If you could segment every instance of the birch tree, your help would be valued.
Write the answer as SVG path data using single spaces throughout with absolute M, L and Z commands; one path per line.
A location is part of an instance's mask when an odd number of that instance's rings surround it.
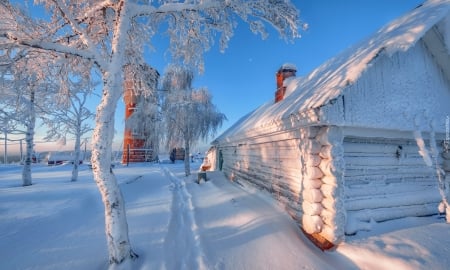
M 88 69 L 81 69 L 79 65 L 88 64 L 90 63 L 75 63 L 72 61 L 70 65 L 64 64 L 59 70 L 59 74 L 61 82 L 59 92 L 55 97 L 57 101 L 52 108 L 47 110 L 45 115 L 42 118 L 47 127 L 47 136 L 43 139 L 50 140 L 56 139 L 65 143 L 68 136 L 75 138 L 74 149 L 74 155 L 71 181 L 77 181 L 78 177 L 79 165 L 81 153 L 81 137 L 87 133 L 93 130 L 93 128 L 88 121 L 93 119 L 95 114 L 89 110 L 86 103 L 89 97 L 92 97 L 95 84 Z M 74 70 L 71 73 L 68 69 Z
M 169 149 L 177 145 L 183 144 L 185 151 L 184 163 L 186 176 L 190 175 L 190 152 L 191 146 L 195 145 L 201 139 L 206 140 L 216 132 L 226 118 L 224 114 L 219 112 L 216 107 L 212 102 L 212 97 L 206 88 L 193 89 L 192 85 L 193 77 L 193 72 L 185 68 L 172 66 L 167 71 L 163 81 L 163 89 L 166 94 L 164 101 L 163 112 L 163 116 L 165 120 L 167 142 Z
M 17 126 L 18 125 L 17 121 L 14 121 L 14 110 L 10 106 L 10 99 L 13 95 L 12 96 L 13 82 L 13 76 L 11 70 L 11 59 L 7 50 L 0 50 L 0 96 L 2 97 L 0 100 L 0 122 L 2 126 L 2 130 L 4 137 L 4 163 L 7 164 L 7 154 L 8 136 L 16 134 L 18 129 Z
M 226 48 L 239 19 L 249 24 L 253 32 L 266 36 L 266 24 L 274 27 L 282 37 L 287 39 L 299 37 L 301 25 L 298 11 L 289 0 L 211 0 L 207 1 L 189 0 L 162 0 L 158 1 L 138 0 L 84 0 L 36 0 L 35 3 L 45 6 L 50 15 L 48 19 L 31 18 L 4 0 L 0 2 L 0 46 L 23 46 L 80 57 L 92 61 L 101 74 L 103 83 L 102 96 L 100 103 L 97 107 L 95 126 L 92 139 L 93 148 L 91 161 L 95 180 L 101 194 L 105 208 L 106 233 L 111 266 L 128 265 L 129 259 L 136 258 L 129 241 L 123 198 L 114 175 L 110 169 L 114 128 L 114 113 L 122 92 L 123 66 L 129 63 L 139 63 L 143 58 L 144 45 L 150 45 L 152 36 L 165 29 L 169 40 L 172 57 L 203 70 L 202 54 L 211 47 L 216 38 L 216 33 L 220 33 L 219 44 L 222 50 Z
M 42 58 L 42 52 L 32 49 L 15 52 L 13 57 L 10 54 L 10 59 L 15 59 L 15 61 L 10 63 L 8 67 L 9 74 L 1 76 L 4 83 L 2 101 L 0 105 L 1 115 L 5 118 L 4 121 L 14 123 L 16 129 L 10 131 L 25 137 L 26 146 L 25 157 L 23 161 L 22 182 L 22 186 L 27 186 L 32 185 L 31 164 L 34 151 L 34 140 L 36 120 L 37 116 L 42 112 L 42 107 L 46 102 L 45 100 L 49 93 L 55 90 L 55 84 L 49 75 L 50 71 L 47 61 L 36 61 L 36 59 L 44 59 L 49 60 L 51 56 L 47 55 Z M 2 59 L 3 64 L 8 56 Z

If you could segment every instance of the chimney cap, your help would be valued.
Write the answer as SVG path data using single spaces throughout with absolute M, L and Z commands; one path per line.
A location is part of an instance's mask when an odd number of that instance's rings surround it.
M 287 71 L 296 72 L 297 70 L 297 66 L 296 68 L 295 64 L 289 63 L 285 63 L 280 67 L 279 71 L 284 72 L 282 71 Z

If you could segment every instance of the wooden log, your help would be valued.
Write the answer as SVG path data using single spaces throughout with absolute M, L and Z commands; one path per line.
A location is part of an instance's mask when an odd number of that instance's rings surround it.
M 318 189 L 306 189 L 302 191 L 302 196 L 304 200 L 309 202 L 312 203 L 318 203 L 322 201 L 323 197 L 323 196 L 320 190 Z
M 366 176 L 377 175 L 387 175 L 398 174 L 396 175 L 412 174 L 427 175 L 434 178 L 433 169 L 431 168 L 419 167 L 415 167 L 407 166 L 409 167 L 395 166 L 390 167 L 386 166 L 376 167 L 367 166 L 353 167 L 351 165 L 347 166 L 346 164 L 345 176 L 348 177 Z
M 386 208 L 398 206 L 405 206 L 419 204 L 424 204 L 435 203 L 440 202 L 441 198 L 437 189 L 430 189 L 417 192 L 405 192 L 396 196 L 382 195 L 370 195 L 363 197 L 353 197 L 345 201 L 345 206 L 348 211 L 353 211 L 365 209 L 369 209 Z
M 374 156 L 370 157 L 354 156 L 346 156 L 345 159 L 347 167 L 358 166 L 372 166 L 370 167 L 377 166 L 421 166 L 425 167 L 426 165 L 421 157 L 411 158 L 413 157 L 403 158 L 398 158 L 394 155 L 390 156 Z
M 345 236 L 345 232 L 344 229 L 340 229 L 337 227 L 333 227 L 329 226 L 326 224 L 324 224 L 324 227 L 323 227 L 321 232 L 320 233 L 321 236 L 334 245 L 338 245 L 339 244 L 343 241 Z
M 334 227 L 343 227 L 345 224 L 345 217 L 344 213 L 339 210 L 341 209 L 329 209 L 323 208 L 323 209 L 320 215 L 321 216 L 324 223 L 333 228 Z
M 378 222 L 402 218 L 407 217 L 416 217 L 433 215 L 438 213 L 437 206 L 438 208 L 438 203 L 428 203 L 424 204 L 419 204 L 402 206 L 394 207 L 380 208 L 368 210 L 358 211 L 347 211 L 347 218 L 350 222 L 353 220 L 369 222 L 371 220 Z
M 377 184 L 373 183 L 367 184 L 358 184 L 345 187 L 345 196 L 352 198 L 371 195 L 371 196 L 380 195 L 384 195 L 401 196 L 402 193 L 408 192 L 420 192 L 424 190 L 436 188 L 436 184 L 433 180 L 433 182 L 419 182 L 412 184 L 398 183 L 384 184 L 386 183 Z
M 339 197 L 324 197 L 322 201 L 321 202 L 322 206 L 327 209 L 333 210 L 344 207 L 343 206 L 343 203 L 341 198 Z
M 319 189 L 321 187 L 322 183 L 323 182 L 319 179 L 305 179 L 303 182 L 303 187 L 306 189 Z
M 320 170 L 322 171 L 324 175 L 332 176 L 336 176 L 338 178 L 342 176 L 344 172 L 345 168 L 344 163 L 343 165 L 343 160 L 339 158 L 334 158 L 336 159 L 322 159 L 322 161 L 319 166 Z
M 322 145 L 333 145 L 331 146 L 341 145 L 343 141 L 343 138 L 342 129 L 336 126 L 328 126 L 321 129 L 316 138 L 320 143 Z
M 302 227 L 302 230 L 306 237 L 315 245 L 320 249 L 323 251 L 327 250 L 331 250 L 335 248 L 335 245 L 326 239 L 319 233 L 308 234 Z
M 302 227 L 305 232 L 309 234 L 318 233 L 322 230 L 323 226 L 323 222 L 320 216 L 315 215 L 313 216 L 308 215 L 304 214 L 302 217 Z
M 324 175 L 322 171 L 317 167 L 307 167 L 307 169 L 305 177 L 308 179 L 319 179 L 323 177 Z
M 327 197 L 332 198 L 338 195 L 337 186 L 335 185 L 325 184 L 325 183 L 321 185 L 320 189 L 324 197 Z
M 306 155 L 306 159 L 305 157 L 306 162 L 306 166 L 315 167 L 316 167 L 321 163 L 321 159 L 319 155 Z M 298 158 L 296 161 L 298 162 Z
M 301 142 L 300 145 L 301 150 L 302 148 L 302 152 L 312 154 L 319 154 L 322 146 L 321 145 L 320 143 L 313 139 L 312 139 L 305 142 Z
M 302 204 L 302 209 L 304 214 L 312 216 L 317 215 L 319 216 L 323 209 L 322 205 L 319 203 L 312 203 L 308 201 L 304 200 Z
M 380 141 L 376 142 L 360 143 L 354 143 L 344 140 L 344 144 L 345 150 L 346 155 L 361 154 L 359 153 L 370 155 L 370 154 L 385 155 L 389 154 L 390 155 L 396 154 L 397 150 L 399 150 L 405 154 L 418 154 L 418 149 L 417 145 L 408 145 L 398 141 L 398 144 L 390 143 L 387 141 L 384 143 L 380 143 Z M 400 149 L 399 146 L 402 148 Z
M 337 185 L 337 180 L 336 176 L 330 175 L 324 175 L 321 179 L 322 183 L 335 186 Z
M 342 145 L 333 145 L 335 146 L 328 145 L 324 145 L 326 146 L 322 146 L 319 153 L 319 156 L 324 159 L 332 159 L 335 157 L 340 157 L 344 155 L 344 147 L 343 149 Z
M 312 126 L 313 127 L 304 128 L 300 129 L 300 138 L 301 140 L 312 139 L 316 137 L 320 130 L 320 127 Z

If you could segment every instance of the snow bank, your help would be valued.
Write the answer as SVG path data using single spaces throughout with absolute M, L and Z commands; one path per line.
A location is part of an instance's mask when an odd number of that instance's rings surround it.
M 243 186 L 230 182 L 219 172 L 208 172 L 210 181 L 197 185 L 194 177 L 185 179 L 183 163 L 167 164 L 170 176 L 158 165 L 143 163 L 125 167 L 118 165 L 114 170 L 125 199 L 132 247 L 140 256 L 138 260 L 132 262 L 132 269 L 173 269 L 174 264 L 189 269 L 199 266 L 198 262 L 187 260 L 189 251 L 204 256 L 203 261 L 207 269 L 376 269 L 384 266 L 397 269 L 446 269 L 450 263 L 448 255 L 450 243 L 450 226 L 444 223 L 442 218 L 411 218 L 374 224 L 371 232 L 362 232 L 353 237 L 348 237 L 346 243 L 338 247 L 337 252 L 322 252 L 309 242 L 279 204 L 267 194 L 248 186 Z M 32 165 L 34 185 L 27 187 L 21 187 L 21 166 L 0 166 L 0 269 L 106 269 L 108 260 L 107 247 L 104 233 L 103 206 L 91 172 L 84 164 L 80 169 L 79 182 L 70 182 L 71 166 L 66 165 L 55 167 Z M 182 245 L 181 237 L 197 237 Z M 187 215 L 191 221 L 181 219 L 180 215 Z

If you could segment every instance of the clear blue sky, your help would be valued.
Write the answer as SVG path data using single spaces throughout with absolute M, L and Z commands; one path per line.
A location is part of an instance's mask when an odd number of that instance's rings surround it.
M 299 8 L 302 21 L 309 24 L 309 30 L 302 32 L 302 38 L 296 40 L 292 43 L 287 43 L 279 37 L 275 31 L 269 28 L 269 37 L 265 40 L 251 32 L 246 24 L 240 23 L 225 52 L 221 54 L 217 45 L 213 46 L 210 51 L 205 54 L 205 73 L 197 76 L 194 82 L 194 87 L 207 87 L 213 95 L 213 101 L 221 112 L 227 115 L 228 120 L 223 126 L 218 135 L 247 113 L 268 101 L 274 99 L 275 83 L 275 73 L 282 63 L 288 62 L 296 64 L 298 70 L 297 75 L 302 76 L 306 75 L 328 59 L 336 55 L 343 50 L 369 36 L 387 23 L 413 9 L 425 1 L 422 0 L 293 0 L 294 4 Z M 164 38 L 158 37 L 153 45 L 157 50 L 148 54 L 148 63 L 163 74 L 169 58 L 166 52 L 167 42 Z M 122 101 L 117 108 L 116 119 L 116 130 L 114 150 L 119 150 L 123 135 L 124 121 L 124 106 Z M 53 144 L 54 150 L 61 150 L 61 146 Z M 35 140 L 40 141 L 39 135 Z
M 253 34 L 244 23 L 239 24 L 229 46 L 224 53 L 220 53 L 218 46 L 214 46 L 210 51 L 205 54 L 205 73 L 197 76 L 194 82 L 195 87 L 206 86 L 213 95 L 213 101 L 221 112 L 225 113 L 228 119 L 223 126 L 218 135 L 247 113 L 268 101 L 274 99 L 275 83 L 275 72 L 284 62 L 295 63 L 298 69 L 297 75 L 302 76 L 306 75 L 328 59 L 336 55 L 343 50 L 369 36 L 387 23 L 413 9 L 425 1 L 416 0 L 293 0 L 300 11 L 301 19 L 309 25 L 309 30 L 302 32 L 302 38 L 296 40 L 292 43 L 287 43 L 279 37 L 273 29 L 269 29 L 270 34 L 266 41 Z M 155 44 L 157 51 L 149 55 L 149 64 L 157 68 L 162 75 L 167 64 L 164 54 L 164 44 Z M 120 106 L 116 121 L 118 133 L 115 138 L 121 137 L 120 131 L 123 124 L 123 107 Z

